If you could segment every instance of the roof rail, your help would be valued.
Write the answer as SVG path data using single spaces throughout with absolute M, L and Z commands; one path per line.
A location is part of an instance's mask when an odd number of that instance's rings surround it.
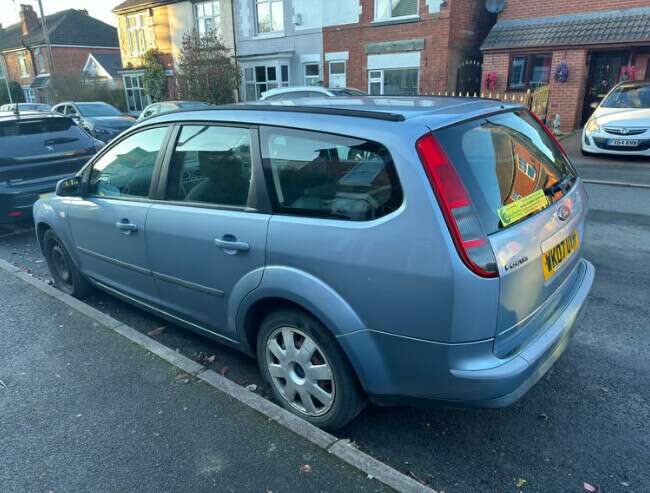
M 405 121 L 405 117 L 401 114 L 385 112 L 321 106 L 299 106 L 277 105 L 253 104 L 229 104 L 207 109 L 208 111 L 213 110 L 234 110 L 257 111 L 266 111 L 285 112 L 302 113 L 332 115 L 355 117 L 397 122 Z M 201 110 L 206 112 L 206 109 Z

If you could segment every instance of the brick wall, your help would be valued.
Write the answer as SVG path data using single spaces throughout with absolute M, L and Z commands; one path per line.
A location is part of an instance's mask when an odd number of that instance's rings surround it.
M 541 0 L 510 0 L 506 2 L 506 7 L 503 12 L 498 16 L 500 20 L 530 17 L 537 17 L 557 15 L 580 12 L 590 12 L 600 10 L 605 10 L 624 9 L 638 7 L 646 7 L 650 6 L 649 0 Z
M 7 69 L 9 79 L 16 81 L 22 85 L 30 84 L 35 76 L 35 68 L 32 59 L 31 53 L 27 50 L 20 51 L 13 51 L 4 53 L 0 56 L 4 56 L 5 62 Z M 22 78 L 21 75 L 18 60 L 19 56 L 24 56 L 26 59 L 29 76 L 28 78 Z
M 425 43 L 421 56 L 419 90 L 421 94 L 455 90 L 458 64 L 466 57 L 479 58 L 480 54 L 478 47 L 491 26 L 492 20 L 483 7 L 483 2 L 474 0 L 454 0 L 443 6 L 440 12 L 430 13 L 426 0 L 419 0 L 420 21 L 415 22 L 386 25 L 373 25 L 374 15 L 374 0 L 361 0 L 362 12 L 359 24 L 330 27 L 324 28 L 324 52 L 349 51 L 347 71 L 347 85 L 368 91 L 367 58 L 363 45 L 385 41 L 394 41 L 423 38 Z M 324 84 L 329 84 L 328 63 L 324 68 Z

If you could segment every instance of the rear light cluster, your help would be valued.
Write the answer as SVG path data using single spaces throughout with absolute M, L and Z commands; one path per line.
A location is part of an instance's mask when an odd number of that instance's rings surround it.
M 451 235 L 459 255 L 468 268 L 481 277 L 491 278 L 499 276 L 495 257 L 487 237 L 483 231 L 473 205 L 465 188 L 459 176 L 445 152 L 432 134 L 428 134 L 417 140 L 416 147 L 419 155 L 444 216 Z

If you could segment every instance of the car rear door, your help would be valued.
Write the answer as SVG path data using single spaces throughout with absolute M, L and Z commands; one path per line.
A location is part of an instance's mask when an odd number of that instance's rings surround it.
M 510 354 L 539 332 L 568 300 L 579 273 L 587 205 L 586 194 L 573 168 L 557 143 L 528 111 L 520 110 L 491 115 L 434 132 L 460 176 L 471 197 L 473 205 L 496 258 L 500 283 L 500 298 L 497 318 L 495 351 L 500 357 Z
M 136 299 L 156 303 L 158 299 L 147 256 L 145 230 L 147 216 L 151 206 L 150 191 L 156 187 L 157 175 L 171 126 L 164 125 L 142 129 L 129 135 L 109 147 L 94 163 L 85 180 L 87 190 L 84 197 L 68 200 L 67 217 L 77 255 L 80 261 L 83 273 L 106 286 Z
M 257 130 L 248 127 L 218 124 L 190 123 L 179 126 L 170 162 L 162 175 L 159 199 L 151 207 L 146 227 L 147 245 L 153 277 L 165 307 L 186 321 L 200 328 L 228 338 L 234 338 L 233 327 L 228 318 L 229 307 L 238 306 L 239 300 L 260 283 L 265 263 L 267 230 L 270 216 L 265 209 L 263 191 L 255 185 L 263 178 L 259 161 Z

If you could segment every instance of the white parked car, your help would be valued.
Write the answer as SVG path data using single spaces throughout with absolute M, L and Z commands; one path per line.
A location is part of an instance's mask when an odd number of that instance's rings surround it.
M 615 86 L 596 109 L 583 130 L 582 139 L 582 154 L 596 154 L 631 155 L 650 156 L 650 81 L 640 82 L 623 82 Z
M 354 96 L 365 96 L 368 94 L 358 89 L 350 88 L 326 88 L 318 86 L 295 86 L 293 87 L 285 87 L 273 89 L 262 93 L 260 100 L 267 101 L 277 101 L 286 99 L 307 98 L 320 97 L 318 98 L 329 97 Z

